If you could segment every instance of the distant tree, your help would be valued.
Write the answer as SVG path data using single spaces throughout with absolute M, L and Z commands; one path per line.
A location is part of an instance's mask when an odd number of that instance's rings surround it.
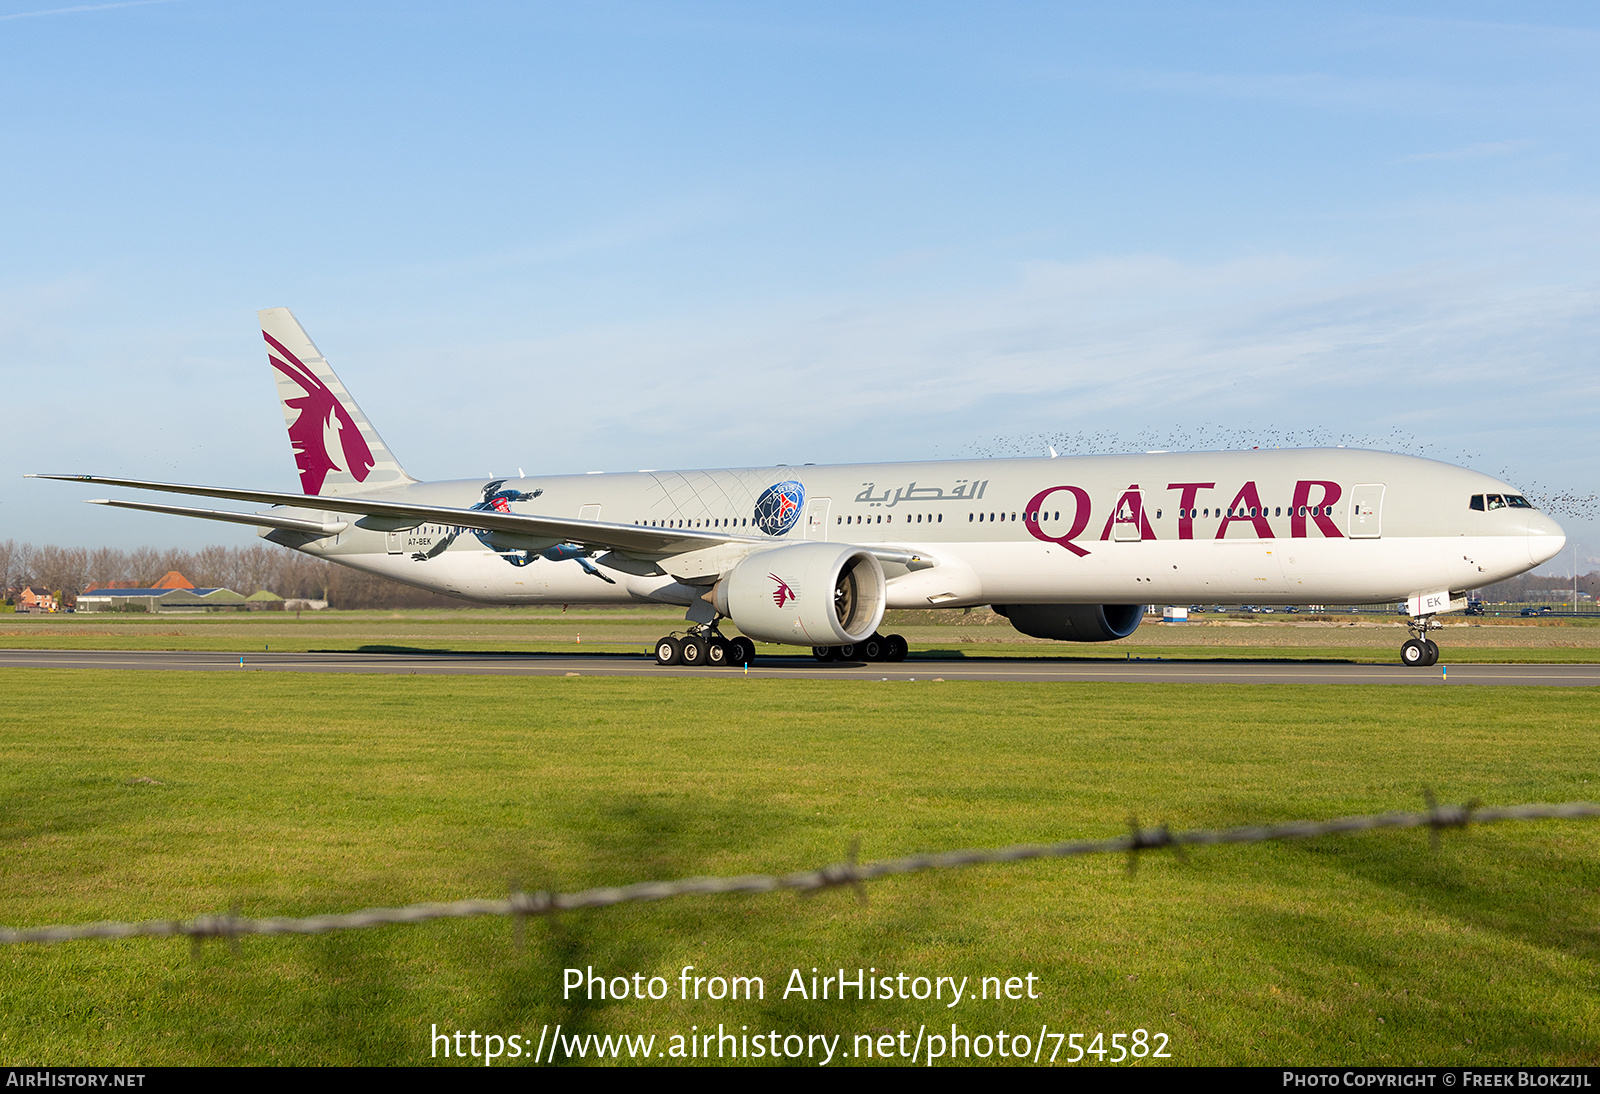
M 326 600 L 337 608 L 462 607 L 466 602 L 354 570 L 265 542 L 246 547 L 208 547 L 192 552 L 176 549 L 66 548 L 0 540 L 0 591 L 11 597 L 28 585 L 38 592 L 60 593 L 63 601 L 71 604 L 82 590 L 115 582 L 133 582 L 146 588 L 174 569 L 201 587 L 226 587 L 247 595 L 263 589 L 283 597 Z
M 62 548 L 49 545 L 36 549 L 32 567 L 34 576 L 46 589 L 69 593 L 75 597 L 83 588 L 87 580 L 88 552 L 83 548 Z

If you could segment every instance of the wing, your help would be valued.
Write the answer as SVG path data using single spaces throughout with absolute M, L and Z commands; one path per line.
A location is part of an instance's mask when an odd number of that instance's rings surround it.
M 96 498 L 96 504 L 327 535 L 336 534 L 353 523 L 379 530 L 395 530 L 430 523 L 516 535 L 656 560 L 686 555 L 726 544 L 746 546 L 738 555 L 783 545 L 783 541 L 707 530 L 657 528 L 576 519 L 428 505 L 363 496 L 321 496 L 166 483 L 86 475 L 33 474 L 25 477 L 142 489 L 346 514 L 353 520 L 328 522 L 270 513 L 240 513 Z M 881 561 L 922 569 L 936 564 L 916 553 L 891 546 L 876 544 L 862 547 Z M 733 559 L 727 552 L 706 552 L 688 573 L 718 572 Z

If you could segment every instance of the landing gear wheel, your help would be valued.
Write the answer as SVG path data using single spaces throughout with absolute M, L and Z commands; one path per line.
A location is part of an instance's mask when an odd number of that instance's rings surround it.
M 856 644 L 845 644 L 833 648 L 834 652 L 834 659 L 840 661 L 855 661 L 859 656 L 860 647 Z
M 704 639 L 691 636 L 681 640 L 680 664 L 697 667 L 706 663 L 707 659 L 707 645 Z
M 655 647 L 655 657 L 657 665 L 668 666 L 678 664 L 681 658 L 681 646 L 678 638 L 667 636 L 658 640 Z
M 1425 667 L 1429 664 L 1427 647 L 1422 640 L 1412 639 L 1405 642 L 1401 648 L 1401 660 L 1404 665 L 1411 667 Z
M 1426 666 L 1432 666 L 1437 663 L 1440 655 L 1440 651 L 1438 645 L 1431 640 L 1424 640 L 1427 652 Z
M 828 662 L 836 659 L 836 651 L 834 647 L 821 646 L 817 646 L 812 649 L 815 659 L 819 662 Z
M 897 634 L 893 634 L 884 639 L 885 650 L 884 659 L 890 662 L 899 662 L 904 661 L 908 653 L 908 643 L 903 637 Z
M 754 662 L 755 656 L 755 651 L 753 643 L 750 639 L 741 636 L 733 639 L 727 643 L 728 658 L 731 664 L 748 665 Z
M 874 634 L 862 642 L 859 646 L 860 657 L 864 660 L 870 662 L 876 662 L 887 659 L 884 640 L 880 635 Z
M 719 639 L 711 639 L 706 646 L 706 663 L 713 667 L 725 667 L 729 662 L 729 648 L 727 643 Z

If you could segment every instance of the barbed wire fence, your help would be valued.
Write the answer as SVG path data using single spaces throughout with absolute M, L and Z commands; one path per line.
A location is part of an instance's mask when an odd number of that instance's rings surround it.
M 787 874 L 696 878 L 587 889 L 571 893 L 513 892 L 505 899 L 472 899 L 303 917 L 244 918 L 234 914 L 202 916 L 187 920 L 154 920 L 134 923 L 112 922 L 20 929 L 0 928 L 0 944 L 43 944 L 78 940 L 184 936 L 198 945 L 207 938 L 237 939 L 249 935 L 311 934 L 457 918 L 512 916 L 520 923 L 524 917 L 689 896 L 791 891 L 808 892 L 850 886 L 864 899 L 864 884 L 882 878 L 931 870 L 1108 854 L 1127 854 L 1130 874 L 1144 852 L 1169 849 L 1182 858 L 1185 848 L 1292 840 L 1393 829 L 1428 828 L 1436 849 L 1441 831 L 1498 822 L 1600 817 L 1600 803 L 1581 802 L 1493 807 L 1436 804 L 1429 793 L 1427 810 L 1264 825 L 1173 832 L 1165 825 L 1144 829 L 1131 817 L 1129 833 L 1112 838 L 923 854 L 864 864 L 856 862 L 856 844 L 844 862 Z

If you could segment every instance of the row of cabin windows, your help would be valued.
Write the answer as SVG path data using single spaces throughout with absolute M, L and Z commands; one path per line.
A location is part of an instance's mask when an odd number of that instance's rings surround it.
M 722 518 L 718 520 L 665 520 L 635 521 L 638 526 L 676 528 L 713 528 L 748 527 L 753 522 L 748 518 Z M 1469 508 L 1474 511 L 1490 511 L 1502 508 L 1536 508 L 1524 497 L 1519 495 L 1477 494 L 1470 497 Z M 893 523 L 893 514 L 882 514 L 875 516 L 836 517 L 836 524 Z M 969 513 L 969 522 L 1017 521 L 1018 513 Z M 1235 519 L 1268 515 L 1266 507 L 1238 507 L 1225 510 L 1226 517 Z M 1060 511 L 1041 511 L 1021 514 L 1024 521 L 1040 522 L 1060 519 Z M 1179 508 L 1178 516 L 1185 519 L 1210 518 L 1213 510 L 1208 507 L 1192 509 Z M 1323 506 L 1299 506 L 1299 516 L 1333 515 L 1333 505 Z M 906 523 L 942 523 L 942 514 L 906 514 Z M 416 530 L 425 535 L 446 535 L 445 528 L 426 525 Z M 1282 507 L 1271 507 L 1271 516 L 1282 517 Z M 1216 517 L 1224 517 L 1224 509 L 1217 508 Z M 1155 518 L 1162 518 L 1162 509 L 1156 509 Z M 1295 516 L 1295 507 L 1291 506 L 1288 513 Z
M 836 518 L 836 525 L 852 525 L 880 523 L 892 523 L 894 518 L 893 514 L 880 514 L 878 515 L 863 515 L 843 516 Z M 942 523 L 942 514 L 909 514 L 903 514 L 906 523 Z
M 1221 519 L 1224 515 L 1233 519 L 1273 516 L 1279 517 L 1283 516 L 1283 507 L 1260 507 L 1258 512 L 1258 507 L 1238 507 L 1225 510 L 1217 508 L 1214 515 Z M 1298 516 L 1333 516 L 1333 506 L 1299 506 Z M 1181 507 L 1178 512 L 1181 519 L 1210 518 L 1213 514 L 1210 508 L 1185 510 Z M 1288 514 L 1292 517 L 1296 515 L 1296 508 L 1290 505 Z M 1157 516 L 1161 515 L 1158 509 Z
M 1234 507 L 1226 510 L 1226 516 L 1235 519 L 1263 516 L 1283 516 L 1283 507 Z M 1018 520 L 1018 513 L 969 513 L 969 522 Z M 1060 511 L 1038 511 L 1021 513 L 1021 519 L 1035 523 L 1060 519 Z M 1177 511 L 1180 518 L 1192 519 L 1213 516 L 1212 508 L 1181 508 Z M 1299 516 L 1333 515 L 1333 505 L 1318 507 L 1299 506 Z M 1159 508 L 1154 513 L 1154 518 L 1160 520 L 1164 511 Z M 1224 509 L 1217 508 L 1214 515 L 1219 518 L 1224 517 Z M 1131 512 L 1123 510 L 1122 519 L 1131 519 Z M 1291 516 L 1295 516 L 1295 507 L 1291 506 L 1288 511 Z
M 719 520 L 665 520 L 635 521 L 639 526 L 674 528 L 737 528 L 750 526 L 753 522 L 748 518 L 723 518 Z M 1283 515 L 1283 507 L 1237 507 L 1215 510 L 1215 516 L 1236 519 L 1269 515 L 1279 517 Z M 836 525 L 851 525 L 893 523 L 894 514 L 841 516 L 836 518 Z M 991 512 L 987 514 L 968 512 L 969 522 L 1017 521 L 1019 513 Z M 1061 520 L 1061 511 L 1021 512 L 1020 519 L 1035 523 Z M 1500 508 L 1504 503 L 1517 507 L 1533 508 L 1522 497 L 1508 495 L 1503 502 L 1500 495 L 1490 495 L 1490 508 Z M 943 514 L 903 514 L 906 523 L 942 523 Z M 1209 518 L 1213 515 L 1212 508 L 1178 509 L 1178 517 L 1188 519 Z M 1333 505 L 1318 507 L 1299 506 L 1299 516 L 1333 515 Z M 1473 497 L 1472 509 L 1483 509 L 1483 495 Z M 1155 519 L 1161 519 L 1164 511 L 1158 508 L 1154 514 Z M 1295 506 L 1288 508 L 1291 516 L 1295 515 Z
M 1470 510 L 1479 511 L 1494 510 L 1507 507 L 1531 509 L 1535 508 L 1525 497 L 1517 495 L 1507 495 L 1493 494 L 1485 495 L 1479 494 L 1471 496 L 1469 506 Z
M 721 519 L 690 520 L 686 519 L 634 521 L 635 526 L 667 528 L 726 528 L 747 527 L 753 522 L 748 518 L 719 518 Z

